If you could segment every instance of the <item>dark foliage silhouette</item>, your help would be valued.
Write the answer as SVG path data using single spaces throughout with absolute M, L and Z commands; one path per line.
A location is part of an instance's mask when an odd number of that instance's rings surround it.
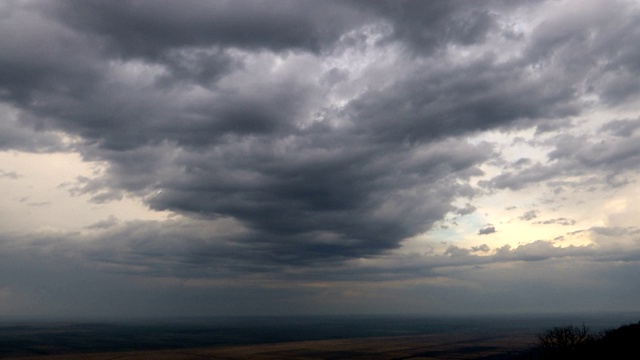
M 561 326 L 552 328 L 538 335 L 539 348 L 540 352 L 546 356 L 553 356 L 551 357 L 561 356 L 564 358 L 578 351 L 586 345 L 594 341 L 595 341 L 595 336 L 590 333 L 589 328 L 583 324 L 581 327 L 573 326 Z
M 538 345 L 535 358 L 543 360 L 550 359 L 640 359 L 640 327 L 640 323 L 626 325 L 616 329 L 608 330 L 601 334 L 593 335 L 586 326 L 561 326 L 550 329 L 538 335 Z

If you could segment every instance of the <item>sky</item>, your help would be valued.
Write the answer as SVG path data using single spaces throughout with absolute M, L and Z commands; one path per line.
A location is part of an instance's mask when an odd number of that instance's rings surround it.
M 357 314 L 495 314 L 640 311 L 640 186 L 640 3 L 620 0 L 440 1 L 317 1 L 313 0 L 223 1 L 56 1 L 6 0 L 0 8 L 0 316 L 51 317 L 155 317 L 236 315 Z

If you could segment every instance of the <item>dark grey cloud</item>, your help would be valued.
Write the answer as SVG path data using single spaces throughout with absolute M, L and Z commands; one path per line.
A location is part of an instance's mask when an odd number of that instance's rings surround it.
M 481 252 L 486 253 L 490 251 L 491 250 L 489 246 L 486 244 L 482 244 L 482 245 L 471 247 L 471 250 L 474 252 Z
M 513 168 L 518 169 L 520 169 L 527 165 L 530 165 L 532 162 L 532 160 L 528 158 L 521 158 L 519 159 L 512 164 Z
M 0 116 L 0 150 L 15 150 L 45 153 L 55 151 L 68 151 L 69 147 L 63 143 L 61 135 L 50 131 L 40 130 L 36 127 L 27 125 L 18 121 L 19 113 L 15 108 L 0 105 L 0 110 L 2 113 Z
M 141 3 L 132 1 L 125 1 L 112 4 L 96 1 L 65 1 L 46 4 L 44 9 L 80 31 L 91 33 L 99 39 L 106 39 L 108 44 L 125 57 L 138 56 L 155 59 L 171 49 L 210 46 L 229 46 L 259 50 L 266 49 L 277 51 L 294 50 L 320 51 L 339 40 L 340 36 L 362 22 L 364 18 L 350 7 L 342 3 L 320 4 L 313 1 L 253 1 L 249 3 L 232 1 L 212 2 L 189 1 L 180 5 L 169 1 L 158 0 Z
M 467 256 L 470 254 L 470 250 L 462 248 L 453 245 L 448 247 L 444 253 L 444 255 L 447 255 L 452 257 L 456 257 Z
M 576 86 L 575 90 L 596 94 L 610 104 L 619 105 L 631 100 L 640 89 L 630 79 L 638 74 L 638 56 L 632 44 L 636 42 L 640 34 L 635 26 L 640 16 L 640 12 L 632 2 L 616 1 L 614 6 L 607 2 L 595 2 L 572 15 L 562 12 L 548 18 L 534 30 L 527 51 L 527 58 L 542 66 L 556 66 L 564 71 L 564 76 L 575 77 L 582 82 L 581 86 Z M 611 23 L 612 18 L 619 19 L 615 24 Z
M 0 98 L 16 115 L 1 124 L 0 148 L 50 152 L 61 147 L 60 132 L 80 139 L 72 147 L 86 159 L 106 162 L 106 170 L 94 178 L 80 178 L 65 187 L 75 195 L 91 195 L 95 204 L 118 200 L 129 194 L 140 197 L 151 209 L 172 211 L 192 219 L 231 219 L 246 231 L 216 239 L 234 245 L 193 251 L 188 246 L 207 241 L 171 234 L 181 241 L 172 243 L 142 222 L 120 227 L 111 222 L 94 224 L 90 229 L 110 231 L 113 238 L 143 238 L 118 265 L 135 261 L 137 251 L 154 238 L 160 248 L 148 253 L 157 257 L 172 253 L 167 259 L 197 265 L 217 263 L 221 254 L 236 262 L 218 262 L 212 269 L 234 268 L 240 255 L 254 261 L 243 266 L 257 269 L 340 261 L 378 255 L 399 247 L 403 240 L 426 231 L 449 212 L 465 215 L 473 212 L 471 177 L 482 175 L 481 165 L 497 156 L 491 143 L 469 143 L 465 138 L 486 130 L 505 131 L 533 127 L 547 136 L 573 124 L 566 117 L 580 114 L 590 103 L 584 95 L 598 95 L 610 103 L 623 104 L 634 90 L 619 95 L 610 87 L 621 82 L 614 68 L 633 75 L 637 70 L 631 44 L 640 36 L 630 27 L 637 14 L 624 16 L 623 33 L 598 14 L 579 14 L 566 26 L 561 19 L 551 19 L 527 34 L 507 35 L 508 14 L 534 3 L 433 1 L 377 2 L 258 1 L 250 2 L 137 2 L 59 1 L 22 6 L 0 22 Z M 482 186 L 515 190 L 565 174 L 581 174 L 598 169 L 606 176 L 627 169 L 638 169 L 639 153 L 635 136 L 605 144 L 570 135 L 554 138 L 548 164 L 523 158 Z M 359 78 L 339 56 L 348 49 L 376 52 L 397 46 L 405 51 L 395 61 Z M 326 94 L 350 80 L 358 89 L 334 101 Z M 517 49 L 508 58 L 491 42 L 499 40 Z M 618 35 L 620 48 L 611 56 L 611 43 Z M 297 56 L 304 59 L 289 69 L 285 64 Z M 481 228 L 479 235 L 494 233 L 494 226 Z M 452 204 L 461 198 L 469 204 L 460 209 Z M 94 259 L 114 258 L 97 252 Z M 588 26 L 593 37 L 582 34 Z M 604 130 L 617 131 L 614 123 Z
M 594 227 L 589 230 L 597 234 L 609 236 L 619 236 L 632 235 L 636 235 L 640 234 L 640 229 L 633 227 Z
M 560 218 L 552 219 L 541 221 L 534 222 L 534 224 L 540 224 L 544 225 L 557 224 L 565 226 L 574 225 L 576 224 L 576 221 L 572 219 L 568 219 L 563 217 Z
M 537 211 L 535 210 L 530 210 L 526 212 L 521 216 L 519 217 L 520 219 L 526 221 L 531 220 L 538 217 Z
M 73 196 L 85 195 L 89 194 L 91 196 L 90 201 L 97 204 L 106 203 L 117 200 L 121 200 L 123 197 L 123 191 L 109 187 L 102 181 L 92 181 L 91 179 L 84 176 L 77 176 L 75 183 L 61 183 L 58 187 L 66 190 Z
M 612 133 L 614 135 L 622 137 L 628 137 L 633 136 L 636 130 L 640 128 L 640 119 L 622 119 L 618 120 L 613 120 L 602 126 L 600 130 L 605 131 Z
M 476 147 L 452 142 L 438 143 L 422 148 L 423 152 L 408 159 L 403 152 L 395 153 L 390 149 L 370 146 L 359 150 L 353 143 L 350 147 L 332 149 L 305 147 L 307 139 L 300 139 L 302 144 L 289 143 L 292 151 L 283 154 L 272 144 L 257 144 L 246 152 L 238 153 L 235 146 L 204 157 L 200 154 L 190 154 L 182 160 L 193 165 L 193 170 L 165 180 L 161 192 L 149 199 L 150 206 L 160 210 L 169 209 L 190 214 L 225 215 L 241 220 L 247 226 L 262 233 L 261 239 L 251 240 L 258 243 L 265 242 L 288 254 L 279 254 L 297 258 L 308 252 L 310 256 L 359 256 L 396 247 L 403 238 L 427 229 L 452 209 L 451 200 L 459 196 L 470 196 L 474 193 L 467 185 L 451 186 L 451 181 L 456 178 L 467 179 L 475 164 L 486 159 L 488 148 Z M 378 154 L 385 149 L 385 156 L 371 162 L 372 153 Z M 227 169 L 226 173 L 217 173 L 214 169 L 221 167 Z M 455 143 L 456 151 L 447 150 Z
M 487 4 L 467 4 L 463 5 L 458 1 L 431 1 L 427 4 L 419 1 L 387 2 L 369 2 L 363 1 L 358 3 L 369 8 L 387 20 L 391 26 L 391 32 L 386 40 L 399 40 L 407 44 L 411 52 L 424 53 L 430 53 L 442 47 L 452 44 L 471 45 L 483 41 L 489 32 L 498 28 L 493 14 L 482 6 Z
M 571 128 L 572 122 L 568 119 L 557 119 L 552 122 L 545 122 L 540 124 L 536 126 L 536 130 L 535 134 L 540 135 L 546 133 L 561 131 L 563 129 L 567 129 Z
M 470 292 L 480 284 L 498 289 L 507 286 L 508 290 L 485 299 L 500 302 L 514 289 L 521 291 L 533 286 L 537 295 L 527 306 L 539 306 L 538 302 L 553 299 L 553 310 L 570 311 L 578 304 L 589 306 L 578 299 L 588 293 L 598 298 L 596 306 L 610 297 L 612 293 L 621 294 L 620 303 L 626 309 L 633 304 L 639 289 L 632 287 L 640 252 L 627 248 L 610 248 L 604 251 L 593 246 L 556 247 L 552 242 L 540 241 L 515 247 L 505 246 L 496 249 L 494 254 L 485 253 L 486 245 L 471 247 L 450 246 L 443 254 L 390 254 L 373 262 L 347 261 L 293 268 L 281 263 L 265 264 L 259 247 L 236 243 L 238 223 L 220 218 L 215 225 L 203 220 L 178 219 L 167 222 L 121 222 L 95 233 L 48 233 L 30 234 L 28 238 L 5 234 L 0 237 L 0 278 L 4 286 L 3 299 L 21 299 L 21 307 L 14 314 L 97 317 L 130 319 L 136 316 L 194 316 L 232 314 L 306 314 L 341 309 L 352 300 L 355 306 L 345 308 L 353 314 L 364 302 L 377 311 L 388 311 L 388 303 L 376 300 L 390 290 L 384 283 L 390 282 L 396 296 L 399 292 L 412 300 L 423 300 L 415 292 L 427 292 L 439 295 L 428 306 L 451 312 L 476 304 L 476 297 L 467 303 Z M 593 290 L 593 285 L 602 283 L 607 285 L 603 292 Z M 321 305 L 330 298 L 338 307 Z M 415 285 L 414 281 L 422 282 L 434 280 L 435 284 Z M 496 311 L 490 305 L 477 311 Z M 407 287 L 400 286 L 407 280 L 412 284 Z M 398 298 L 392 297 L 392 303 L 398 305 Z M 511 271 L 504 272 L 506 263 Z M 526 284 L 521 289 L 514 284 Z M 342 294 L 341 287 L 350 290 Z M 549 310 L 544 305 L 537 310 Z M 522 311 L 518 307 L 508 309 Z
M 621 186 L 629 183 L 625 175 L 637 173 L 640 162 L 640 147 L 637 135 L 632 134 L 622 137 L 608 138 L 596 133 L 590 133 L 578 135 L 561 134 L 553 136 L 550 140 L 545 141 L 544 145 L 554 149 L 547 153 L 547 162 L 538 162 L 509 167 L 501 173 L 488 180 L 479 181 L 480 186 L 487 188 L 519 190 L 530 185 L 546 182 L 557 193 L 562 192 L 562 188 L 592 188 L 596 186 Z M 566 176 L 574 176 L 577 180 L 570 181 L 554 180 Z M 609 123 L 614 128 L 626 123 L 619 123 L 615 120 Z M 605 125 L 604 130 L 614 129 Z
M 491 234 L 496 232 L 496 230 L 494 226 L 489 224 L 483 227 L 478 231 L 478 235 L 486 235 Z
M 522 64 L 515 62 L 499 63 L 495 55 L 489 54 L 482 58 L 460 67 L 439 61 L 435 61 L 412 72 L 389 87 L 381 90 L 375 89 L 352 101 L 346 108 L 348 116 L 355 123 L 358 130 L 363 129 L 379 141 L 425 141 L 446 136 L 457 135 L 504 126 L 522 125 L 521 121 L 525 122 L 543 118 L 561 117 L 578 113 L 578 103 L 573 90 L 563 84 L 551 87 L 547 78 L 529 78 L 526 72 L 521 71 Z
M 467 203 L 463 208 L 459 208 L 454 212 L 457 214 L 461 216 L 467 215 L 472 213 L 476 211 L 478 209 L 477 208 L 469 203 Z
M 99 229 L 107 229 L 114 226 L 118 224 L 118 219 L 114 216 L 110 216 L 110 217 L 104 220 L 97 222 L 86 227 L 88 229 L 94 229 L 92 230 Z
M 440 255 L 390 255 L 383 261 L 365 265 L 344 261 L 336 261 L 327 266 L 327 262 L 312 261 L 299 271 L 289 273 L 290 265 L 276 257 L 270 263 L 264 260 L 273 255 L 270 248 L 238 242 L 239 234 L 251 235 L 250 231 L 238 227 L 234 220 L 222 219 L 213 224 L 202 220 L 192 220 L 113 222 L 109 219 L 91 229 L 100 231 L 87 234 L 73 233 L 42 233 L 29 238 L 4 236 L 0 241 L 0 249 L 13 259 L 6 266 L 31 258 L 28 262 L 46 262 L 54 268 L 84 268 L 88 271 L 101 271 L 117 275 L 131 275 L 162 279 L 201 279 L 230 281 L 245 279 L 249 276 L 260 276 L 272 280 L 305 280 L 309 281 L 364 280 L 376 281 L 439 276 L 434 270 L 442 268 L 471 266 L 518 261 L 536 261 L 572 257 L 582 257 L 596 261 L 616 261 L 616 259 L 638 257 L 637 251 L 630 254 L 621 249 L 612 249 L 609 253 L 596 252 L 592 246 L 555 247 L 552 242 L 538 241 L 513 248 L 506 246 L 495 249 L 495 254 L 489 254 L 491 248 L 485 244 L 468 248 L 451 245 Z
M 587 136 L 578 137 L 572 136 L 562 136 L 558 141 L 555 150 L 549 153 L 550 160 L 560 160 L 577 162 L 584 167 L 592 169 L 597 168 L 601 168 L 605 170 L 622 170 L 627 169 L 632 170 L 639 160 L 637 138 L 632 137 L 618 141 L 598 141 Z

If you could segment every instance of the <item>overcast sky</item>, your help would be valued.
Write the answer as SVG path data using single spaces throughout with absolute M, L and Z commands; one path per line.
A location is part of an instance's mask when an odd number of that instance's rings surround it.
M 640 5 L 634 1 L 301 1 L 5 1 L 0 5 L 0 316 L 179 316 L 186 315 L 398 313 L 449 314 L 591 311 L 640 311 L 640 173 Z

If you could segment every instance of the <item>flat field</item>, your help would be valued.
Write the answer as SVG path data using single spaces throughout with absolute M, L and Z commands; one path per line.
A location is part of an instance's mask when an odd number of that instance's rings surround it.
M 256 359 L 260 360 L 273 359 L 450 359 L 508 359 L 518 356 L 532 347 L 535 342 L 534 336 L 529 333 L 504 333 L 491 335 L 475 335 L 471 334 L 455 335 L 448 334 L 405 336 L 309 341 L 240 346 L 228 346 L 166 350 L 157 350 L 122 352 L 110 352 L 77 354 L 64 354 L 40 356 L 15 357 L 11 359 L 48 360 L 79 360 L 83 359 L 102 360 L 113 360 L 156 359 L 162 360 L 213 359 Z

